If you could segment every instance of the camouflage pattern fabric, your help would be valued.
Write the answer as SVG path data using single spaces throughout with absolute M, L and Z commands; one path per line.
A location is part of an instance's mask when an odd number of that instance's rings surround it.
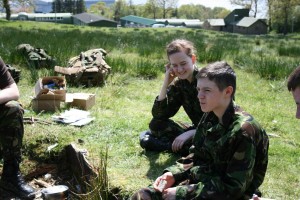
M 106 57 L 107 53 L 104 49 L 100 48 L 96 49 L 91 49 L 87 51 L 79 53 L 81 54 L 79 55 L 69 59 L 67 66 L 67 68 L 77 68 L 78 70 L 75 74 L 71 73 L 66 76 L 67 80 L 70 84 L 74 84 L 78 85 L 80 84 L 88 86 L 97 86 L 105 84 L 105 80 L 109 74 L 111 70 L 111 67 L 107 64 L 105 60 L 105 55 Z
M 104 60 L 105 60 L 105 55 L 106 57 L 107 53 L 104 49 L 100 48 L 96 49 L 91 49 L 87 51 L 79 53 L 81 54 L 72 58 L 68 61 L 68 66 L 66 67 L 74 67 L 79 60 L 81 65 L 81 66 L 85 68 L 86 69 L 95 67 L 99 68 L 110 69 L 110 68 L 106 63 Z
M 10 101 L 8 102 L 0 105 L 0 142 L 1 152 L 2 156 L 7 158 L 7 160 L 15 158 L 20 162 L 21 160 L 21 155 L 22 139 L 24 134 L 23 117 L 24 110 L 23 109 L 19 103 L 15 101 Z
M 36 68 L 37 67 L 49 67 L 55 64 L 55 60 L 51 57 L 45 49 L 39 48 L 35 48 L 29 44 L 21 44 L 16 47 L 16 50 L 26 57 L 28 60 L 33 62 Z
M 242 110 L 237 106 L 232 104 L 228 108 L 223 117 L 224 125 L 218 124 L 218 118 L 212 113 L 205 113 L 199 124 L 194 140 L 194 146 L 191 150 L 193 157 L 193 165 L 186 169 L 182 163 L 178 163 L 164 170 L 172 172 L 176 181 L 176 200 L 187 199 L 243 199 L 250 199 L 254 193 L 262 183 L 266 173 L 268 162 L 268 154 L 269 140 L 266 133 L 252 116 Z M 156 192 L 150 187 L 152 199 L 162 199 L 161 193 Z
M 158 138 L 167 138 L 168 140 L 172 140 L 179 135 L 184 132 L 191 129 L 195 129 L 201 118 L 203 114 L 201 110 L 199 102 L 197 96 L 198 93 L 196 88 L 197 84 L 197 81 L 195 77 L 198 73 L 198 69 L 196 68 L 193 73 L 194 78 L 191 83 L 187 80 L 182 80 L 178 79 L 173 82 L 167 89 L 167 98 L 161 101 L 157 101 L 157 97 L 152 108 L 152 114 L 153 118 L 149 124 L 149 127 L 153 135 Z M 188 124 L 184 123 L 176 122 L 170 119 L 178 112 L 181 107 L 181 105 L 193 124 Z
M 13 78 L 16 84 L 17 83 L 18 83 L 20 79 L 21 70 L 17 69 L 16 68 L 11 66 L 11 65 L 6 64 L 6 66 L 8 70 Z

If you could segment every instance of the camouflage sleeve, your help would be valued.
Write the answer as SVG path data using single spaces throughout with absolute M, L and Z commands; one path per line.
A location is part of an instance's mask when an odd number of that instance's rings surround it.
M 156 97 L 154 104 L 152 108 L 152 114 L 154 118 L 163 119 L 168 119 L 172 117 L 177 113 L 180 108 L 182 104 L 179 99 L 180 94 L 177 90 L 175 85 L 170 85 L 168 88 L 167 94 L 167 98 L 163 99 L 162 101 L 158 101 L 157 98 L 159 97 Z
M 236 199 L 242 196 L 252 180 L 253 176 L 253 172 L 256 154 L 256 149 L 252 139 L 251 139 L 243 134 L 238 140 L 233 148 L 235 148 L 232 158 L 228 162 L 225 169 L 216 169 L 219 171 L 224 171 L 224 176 L 221 177 L 220 174 L 215 173 L 208 173 L 204 174 L 202 168 L 195 168 L 191 171 L 191 175 L 190 179 L 194 179 L 193 181 L 197 182 L 201 181 L 204 186 L 199 187 L 195 187 L 196 190 L 202 190 L 195 193 L 199 194 L 203 199 L 213 199 L 222 196 L 226 199 Z

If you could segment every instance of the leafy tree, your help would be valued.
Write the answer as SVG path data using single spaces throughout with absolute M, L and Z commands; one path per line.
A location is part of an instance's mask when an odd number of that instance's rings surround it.
M 299 32 L 300 30 L 300 5 L 295 7 L 294 12 L 291 19 L 292 23 L 292 32 Z
M 224 8 L 218 7 L 216 7 L 212 10 L 212 14 L 213 18 L 219 19 L 224 18 L 228 15 L 231 11 Z
M 62 13 L 64 9 L 63 4 L 63 0 L 54 0 L 52 4 L 52 11 L 55 13 Z
M 278 30 L 276 31 L 284 34 L 286 34 L 289 32 L 289 28 L 290 26 L 291 28 L 294 17 L 295 10 L 297 5 L 300 5 L 300 0 L 270 0 L 268 1 L 269 5 L 269 16 L 272 20 L 272 27 L 274 27 Z
M 223 18 L 229 14 L 230 12 L 230 11 L 224 8 L 216 7 L 214 9 L 208 8 L 204 6 L 200 5 L 189 4 L 187 5 L 182 5 L 182 6 L 178 8 L 178 17 L 180 18 L 195 19 L 199 19 L 202 21 L 203 21 L 210 18 Z
M 136 7 L 133 3 L 133 0 L 129 0 L 128 4 L 129 3 L 128 7 L 129 6 L 130 13 L 133 15 L 137 15 Z
M 103 2 L 98 2 L 92 5 L 91 6 L 88 10 L 89 13 L 93 13 L 98 14 L 107 18 L 112 19 L 113 19 L 113 12 L 111 8 L 106 6 L 107 5 Z
M 203 9 L 204 11 L 204 6 L 200 5 L 189 4 L 187 5 L 182 5 L 182 6 L 178 8 L 178 16 L 179 18 L 194 19 L 202 19 Z
M 77 0 L 76 3 L 76 7 L 75 5 L 77 15 L 78 13 L 82 13 L 85 12 L 86 8 L 85 9 L 85 4 L 84 0 Z
M 145 5 L 145 11 L 146 13 L 150 13 L 152 14 L 152 18 L 155 19 L 158 17 L 157 14 L 159 10 L 159 8 L 157 0 L 147 0 L 146 4 Z
M 114 20 L 116 21 L 120 21 L 120 18 L 123 16 L 125 16 L 131 13 L 128 12 L 128 6 L 125 0 L 118 0 L 114 3 L 113 7 L 114 15 Z
M 173 10 L 172 15 L 172 17 L 177 18 L 178 18 L 178 8 L 177 7 Z
M 162 10 L 163 14 L 162 18 L 167 18 L 167 14 L 175 8 L 178 2 L 178 0 L 157 0 L 157 4 Z
M 64 12 L 76 14 L 81 13 L 86 11 L 84 0 L 54 0 L 52 3 L 52 8 L 53 12 L 60 13 L 66 13 Z
M 136 15 L 139 16 L 147 18 L 153 18 L 153 14 L 151 12 L 147 11 L 147 9 L 146 4 L 142 5 L 144 4 L 138 4 L 140 5 L 135 5 L 136 11 Z M 158 9 L 157 12 L 159 12 Z

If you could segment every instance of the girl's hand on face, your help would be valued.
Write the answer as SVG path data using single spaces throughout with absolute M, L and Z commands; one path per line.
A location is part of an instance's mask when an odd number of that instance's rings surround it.
M 165 67 L 166 71 L 165 78 L 168 78 L 168 82 L 169 84 L 173 81 L 176 76 L 173 68 L 170 63 L 166 64 Z

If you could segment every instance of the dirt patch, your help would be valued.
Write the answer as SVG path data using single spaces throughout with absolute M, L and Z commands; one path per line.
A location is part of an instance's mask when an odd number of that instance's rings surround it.
M 42 199 L 41 194 L 42 189 L 57 185 L 65 185 L 69 187 L 69 191 L 70 199 L 89 199 L 93 197 L 98 195 L 109 196 L 108 187 L 108 183 L 106 171 L 106 168 L 101 169 L 101 174 L 95 167 L 90 164 L 86 158 L 87 150 L 78 149 L 74 144 L 71 144 L 66 146 L 61 154 L 60 159 L 56 160 L 55 164 L 49 164 L 33 163 L 28 161 L 22 162 L 22 166 L 23 165 L 29 166 L 29 171 L 23 173 L 25 181 L 36 190 L 36 196 L 35 200 L 39 200 Z M 20 199 L 8 191 L 1 189 L 0 192 L 0 199 L 8 200 L 16 199 Z M 118 199 L 116 198 L 107 198 L 110 199 Z M 2 169 L 0 169 L 1 174 Z
M 44 188 L 50 187 L 56 185 L 66 185 L 70 188 L 69 186 L 72 182 L 72 176 L 65 169 L 64 171 L 58 170 L 58 165 L 54 164 L 42 164 L 38 166 L 36 166 L 35 170 L 32 171 L 28 174 L 24 176 L 24 178 L 28 184 L 34 188 L 37 191 L 35 200 L 41 200 L 43 199 L 40 191 Z M 20 199 L 19 197 L 8 191 L 1 188 L 0 189 L 0 199 L 3 200 L 16 200 Z M 72 194 L 69 195 L 72 197 Z M 70 198 L 73 199 L 75 198 Z

